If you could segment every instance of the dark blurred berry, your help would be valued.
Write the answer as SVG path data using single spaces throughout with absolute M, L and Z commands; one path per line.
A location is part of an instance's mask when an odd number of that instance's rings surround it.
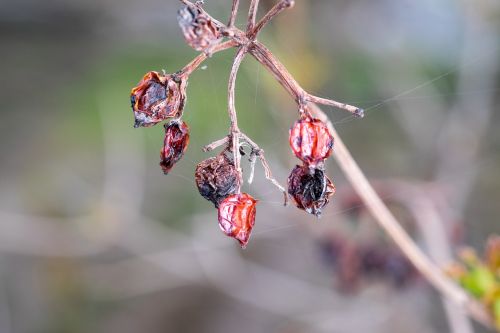
M 335 188 L 332 182 L 327 178 L 322 170 L 315 168 L 310 168 L 307 166 L 297 166 L 292 171 L 288 179 L 288 192 L 291 197 L 298 208 L 304 210 L 309 213 L 320 217 L 322 210 L 328 203 L 330 198 L 335 192 Z
M 388 254 L 385 266 L 385 271 L 386 275 L 393 283 L 397 287 L 403 287 L 407 285 L 416 275 L 416 271 L 414 267 L 407 258 L 402 255 L 399 251 L 394 251 Z

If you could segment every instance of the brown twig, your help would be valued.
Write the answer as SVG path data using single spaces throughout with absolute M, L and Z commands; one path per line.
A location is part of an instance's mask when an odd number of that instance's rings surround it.
M 272 53 L 266 46 L 256 40 L 252 45 L 250 52 L 261 64 L 265 66 L 281 85 L 289 92 L 299 105 L 299 108 L 305 107 L 308 102 L 312 102 L 322 104 L 333 106 L 347 111 L 358 117 L 364 117 L 364 111 L 360 108 L 333 100 L 317 97 L 308 93 L 302 88 L 285 67 Z
M 373 188 L 355 161 L 326 115 L 319 107 L 313 104 L 310 108 L 316 116 L 327 124 L 329 129 L 335 138 L 336 146 L 334 153 L 334 157 L 347 178 L 370 212 L 381 226 L 401 250 L 419 271 L 432 285 L 450 300 L 466 309 L 471 316 L 479 322 L 490 328 L 493 327 L 491 317 L 485 308 L 479 303 L 471 298 L 463 289 L 458 286 L 450 279 L 425 255 L 401 226 L 393 215 Z
M 177 73 L 177 75 L 186 77 L 192 74 L 205 60 L 209 58 L 209 56 L 218 52 L 226 50 L 234 47 L 238 45 L 234 40 L 231 40 L 218 44 L 211 48 L 210 55 L 205 52 L 201 53 L 196 57 L 182 69 Z
M 240 131 L 238 127 L 237 117 L 235 103 L 235 91 L 236 79 L 238 71 L 248 49 L 244 46 L 238 50 L 233 62 L 233 63 L 229 78 L 228 91 L 228 110 L 231 122 L 230 133 L 232 145 L 233 159 L 234 164 L 238 174 L 240 187 L 243 182 L 243 179 L 241 165 L 241 158 L 239 148 Z
M 248 20 L 247 27 L 247 32 L 248 32 L 252 31 L 255 25 L 258 8 L 259 4 L 259 0 L 251 0 L 249 10 Z
M 253 29 L 249 30 L 248 35 L 250 39 L 254 39 L 263 28 L 266 25 L 275 17 L 285 10 L 294 6 L 296 2 L 293 0 L 282 0 L 274 6 L 255 26 Z
M 228 23 L 228 27 L 230 28 L 234 27 L 234 26 L 237 16 L 239 5 L 239 0 L 233 0 L 232 8 L 230 18 Z

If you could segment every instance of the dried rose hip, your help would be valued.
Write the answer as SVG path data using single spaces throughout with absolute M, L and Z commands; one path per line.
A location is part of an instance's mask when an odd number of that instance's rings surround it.
M 165 175 L 168 174 L 175 164 L 181 159 L 185 152 L 189 143 L 189 129 L 185 122 L 178 120 L 173 120 L 164 125 L 165 130 L 164 145 L 160 152 L 160 159 L 161 157 L 160 165 Z
M 304 210 L 309 213 L 320 217 L 322 209 L 328 204 L 330 198 L 335 192 L 335 186 L 325 175 L 322 170 L 315 168 L 311 168 L 306 165 L 302 166 L 296 166 L 292 171 L 288 179 L 288 192 L 298 208 Z
M 135 123 L 134 127 L 150 127 L 170 117 L 181 116 L 185 102 L 185 98 L 186 81 L 176 82 L 172 75 L 163 75 L 157 72 L 153 71 L 147 73 L 139 83 L 131 92 L 131 103 L 135 118 Z
M 240 245 L 244 248 L 247 244 L 253 227 L 255 222 L 256 206 L 257 201 L 244 192 L 243 194 L 235 194 L 228 197 L 221 202 L 218 209 L 218 214 L 219 226 L 226 235 L 234 238 L 239 241 Z
M 178 22 L 181 28 L 187 43 L 193 48 L 198 51 L 202 51 L 214 44 L 222 37 L 218 26 L 213 22 L 209 16 L 205 14 L 197 8 L 193 6 L 187 6 L 179 10 L 178 15 Z
M 208 159 L 198 164 L 195 173 L 195 181 L 200 194 L 206 199 L 214 203 L 215 207 L 219 206 L 220 202 L 228 196 L 236 193 L 239 187 L 239 178 L 238 173 L 232 161 L 223 153 L 219 155 Z
M 297 121 L 290 130 L 289 142 L 292 150 L 296 157 L 313 167 L 315 167 L 329 157 L 332 151 L 334 140 L 327 127 L 321 120 L 307 116 Z

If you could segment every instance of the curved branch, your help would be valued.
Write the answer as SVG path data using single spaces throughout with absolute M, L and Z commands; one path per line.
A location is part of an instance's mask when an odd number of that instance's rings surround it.
M 492 318 L 486 309 L 479 303 L 471 298 L 463 289 L 458 286 L 450 279 L 425 255 L 401 226 L 371 185 L 355 161 L 326 115 L 317 105 L 312 104 L 310 110 L 320 119 L 325 122 L 335 139 L 336 146 L 334 152 L 334 157 L 348 180 L 351 184 L 370 212 L 379 224 L 387 233 L 401 250 L 419 271 L 429 282 L 433 286 L 450 300 L 466 309 L 469 314 L 476 320 L 486 326 L 492 328 Z

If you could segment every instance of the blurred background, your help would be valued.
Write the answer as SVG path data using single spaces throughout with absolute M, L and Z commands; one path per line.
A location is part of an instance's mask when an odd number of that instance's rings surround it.
M 226 108 L 227 79 L 234 51 L 216 55 L 190 78 L 185 119 L 191 129 L 190 150 L 167 177 L 158 166 L 163 127 L 134 129 L 129 99 L 130 90 L 149 70 L 175 72 L 197 55 L 184 42 L 176 21 L 177 1 L 37 0 L 4 0 L 0 2 L 1 73 L 0 172 L 0 333 L 265 332 L 275 333 L 369 332 L 486 332 L 437 295 L 379 230 L 332 160 L 326 169 L 339 191 L 319 221 L 291 206 L 283 208 L 281 194 L 264 179 L 262 168 L 257 167 L 256 181 L 245 189 L 259 199 L 256 226 L 246 251 L 218 230 L 216 209 L 199 195 L 192 179 L 196 163 L 212 155 L 201 152 L 202 146 L 226 135 L 229 124 Z M 308 91 L 367 108 L 367 116 L 361 121 L 333 108 L 325 108 L 359 164 L 415 240 L 441 265 L 449 264 L 457 248 L 466 243 L 480 250 L 490 233 L 500 233 L 500 68 L 500 3 L 495 0 L 328 0 L 297 1 L 295 8 L 280 15 L 260 37 Z M 297 115 L 294 103 L 264 69 L 250 57 L 245 60 L 237 82 L 237 105 L 241 128 L 264 148 L 275 176 L 283 184 L 296 162 L 287 144 L 288 130 Z M 207 11 L 222 21 L 227 21 L 231 0 L 205 0 Z M 248 1 L 243 1 L 238 25 L 244 28 Z M 260 16 L 275 3 L 271 0 L 262 1 Z

